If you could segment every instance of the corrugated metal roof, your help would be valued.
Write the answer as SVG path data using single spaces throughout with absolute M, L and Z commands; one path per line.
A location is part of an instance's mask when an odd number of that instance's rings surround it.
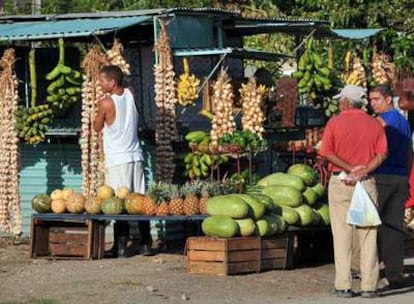
M 180 49 L 174 51 L 174 56 L 202 56 L 221 55 L 228 54 L 229 56 L 244 59 L 248 59 L 268 61 L 273 61 L 277 60 L 281 58 L 289 57 L 294 58 L 294 56 L 283 54 L 279 54 L 250 49 L 240 48 L 236 48 L 229 47 L 225 48 L 219 48 L 197 49 Z
M 377 34 L 383 30 L 385 29 L 381 28 L 378 28 L 380 29 L 331 29 L 332 32 L 336 34 L 338 38 L 359 39 L 363 39 Z
M 81 19 L 40 21 L 20 22 L 0 25 L 0 41 L 27 40 L 36 40 L 49 39 L 61 37 L 81 37 L 95 35 L 102 35 L 117 30 L 125 28 L 151 20 L 152 20 L 152 17 L 144 15 L 146 16 L 123 17 L 117 18 Z

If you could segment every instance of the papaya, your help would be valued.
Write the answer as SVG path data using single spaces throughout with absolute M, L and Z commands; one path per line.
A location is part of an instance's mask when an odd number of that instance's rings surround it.
M 239 230 L 239 226 L 235 220 L 230 217 L 226 216 L 221 216 L 217 215 L 215 216 L 211 216 L 204 219 L 201 225 L 202 230 L 205 235 L 210 236 L 226 238 L 230 238 L 236 236 Z
M 244 218 L 248 215 L 249 209 L 249 205 L 241 198 L 234 195 L 221 195 L 212 197 L 207 201 L 206 206 L 207 214 L 212 215 L 219 215 L 228 216 L 234 218 Z

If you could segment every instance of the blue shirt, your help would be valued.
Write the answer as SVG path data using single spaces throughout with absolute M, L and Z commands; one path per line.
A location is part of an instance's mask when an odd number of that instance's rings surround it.
M 395 109 L 379 114 L 379 116 L 385 121 L 386 125 L 385 129 L 388 146 L 388 155 L 386 159 L 382 164 L 374 173 L 384 174 L 404 176 L 408 176 L 409 156 L 409 152 L 411 148 L 411 130 L 408 121 Z

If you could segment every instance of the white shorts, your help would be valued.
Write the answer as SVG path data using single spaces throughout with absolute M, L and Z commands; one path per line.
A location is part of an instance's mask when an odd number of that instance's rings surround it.
M 118 188 L 123 186 L 128 188 L 132 192 L 145 193 L 145 189 L 144 166 L 143 161 L 138 161 L 136 162 L 132 162 L 108 168 L 105 169 L 105 184 L 109 185 L 115 190 Z

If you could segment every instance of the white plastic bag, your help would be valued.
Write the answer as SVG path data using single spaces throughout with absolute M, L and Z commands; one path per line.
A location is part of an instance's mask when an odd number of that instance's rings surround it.
M 361 181 L 358 181 L 355 186 L 354 191 L 351 202 L 348 212 L 347 219 L 347 223 L 353 225 L 361 227 L 377 226 L 381 224 L 381 221 L 376 207 L 372 201 L 363 184 Z

